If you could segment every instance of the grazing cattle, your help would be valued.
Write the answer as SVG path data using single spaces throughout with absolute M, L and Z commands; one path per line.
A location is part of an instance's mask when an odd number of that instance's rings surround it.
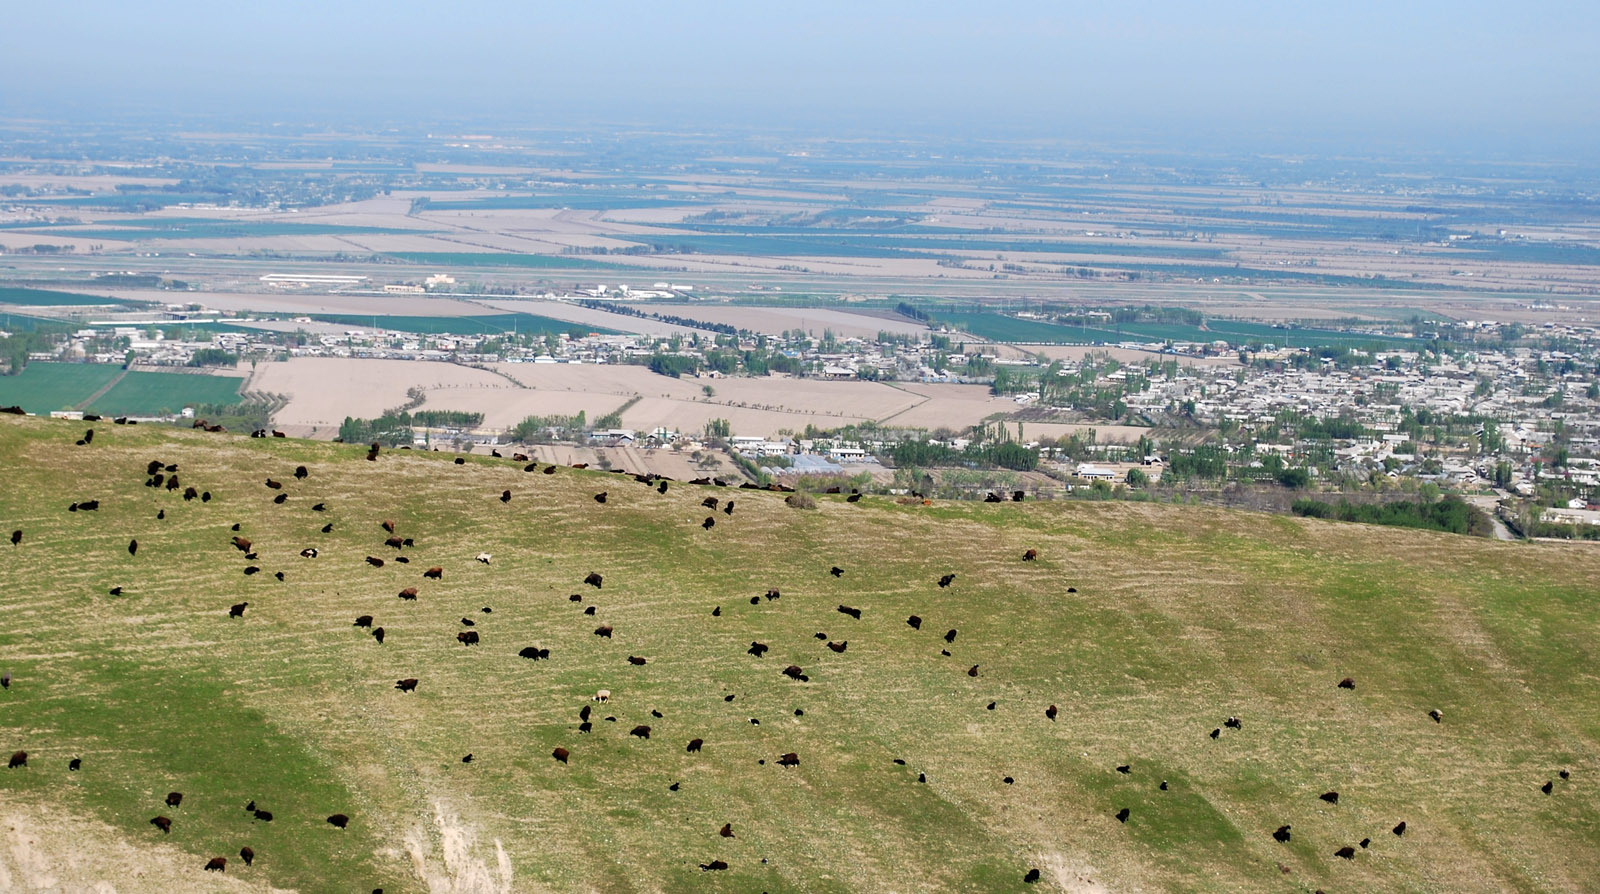
M 575 463 L 570 466 L 575 469 L 586 469 L 589 465 L 586 463 Z
M 232 605 L 229 610 L 229 616 L 236 618 L 242 617 L 249 602 L 242 602 L 237 604 Z
M 1131 774 L 1131 765 L 1120 765 L 1115 768 L 1118 773 L 1126 775 Z
M 1016 491 L 1013 491 L 1011 495 L 1011 500 L 1014 502 L 1023 502 L 1025 498 L 1025 492 L 1020 490 Z
M 730 867 L 725 861 L 718 859 L 714 859 L 708 863 L 698 864 L 703 871 L 710 871 L 725 870 Z
M 273 815 L 270 811 L 266 811 L 261 809 L 255 809 L 253 813 L 254 818 L 262 822 L 271 822 L 273 819 Z
M 724 514 L 731 517 L 734 510 L 734 501 L 729 500 L 723 508 Z
M 376 461 L 379 455 L 380 450 L 378 445 L 374 443 L 369 450 L 366 456 L 367 461 Z
M 986 503 L 997 503 L 1001 502 L 1001 498 L 997 495 L 991 492 L 992 493 L 987 494 L 984 501 Z
M 508 504 L 512 499 L 511 491 L 508 489 L 503 491 L 499 499 L 504 504 Z
M 776 588 L 769 588 L 764 595 L 768 601 L 779 599 L 781 595 L 780 591 Z
M 102 417 L 98 414 L 86 413 L 82 417 L 82 421 L 89 422 L 94 422 L 101 421 Z
M 602 493 L 595 494 L 593 498 L 595 502 L 602 504 L 606 503 L 608 494 L 605 492 L 600 492 Z
M 1130 812 L 1129 808 L 1122 808 L 1115 816 L 1118 821 L 1122 823 L 1126 823 L 1130 816 Z
M 1319 798 L 1324 801 L 1331 804 L 1337 805 L 1339 801 L 1339 793 L 1336 791 L 1328 791 L 1319 796 Z
M 24 750 L 18 750 L 11 755 L 8 764 L 8 769 L 13 769 L 27 766 L 27 752 Z
M 1041 876 L 1040 870 L 1036 868 L 1030 868 L 1025 874 L 1023 878 L 1024 883 L 1028 884 L 1032 884 L 1036 883 L 1040 880 Z
M 1403 836 L 1407 828 L 1407 824 L 1405 821 L 1401 821 L 1391 830 L 1394 835 L 1399 836 Z
M 703 744 L 703 740 L 700 738 L 696 738 L 689 741 L 686 748 L 686 753 L 698 753 L 701 751 Z
M 254 850 L 248 846 L 245 846 L 240 849 L 239 854 L 246 866 L 252 865 L 254 857 Z
M 1291 825 L 1282 825 L 1277 830 L 1272 833 L 1272 837 L 1277 841 L 1281 843 L 1288 843 L 1291 839 Z
M 714 517 L 708 517 L 702 522 L 702 528 L 705 530 L 711 530 L 715 525 L 715 521 Z
M 87 429 L 82 439 L 82 443 L 86 445 L 92 443 L 95 434 L 94 429 Z
M 364 628 L 371 628 L 373 620 L 373 615 L 361 615 L 356 618 L 353 623 L 353 626 Z
M 475 560 L 483 564 L 487 565 L 491 564 L 492 556 L 491 554 L 485 552 L 481 552 L 475 556 Z
M 808 682 L 809 677 L 803 673 L 802 669 L 796 665 L 790 665 L 783 669 L 782 674 L 787 677 L 802 682 Z
M 402 548 L 404 544 L 404 539 L 398 536 L 391 536 L 385 539 L 384 545 L 397 549 L 397 550 Z
M 953 644 L 958 634 L 958 630 L 954 629 L 950 629 L 944 636 L 944 639 L 947 644 Z
M 287 499 L 287 494 L 280 494 L 274 497 L 272 502 L 277 505 L 281 505 L 285 503 Z
M 1358 844 L 1361 849 L 1366 849 L 1370 846 L 1371 840 L 1370 838 L 1363 838 Z
M 158 510 L 157 520 L 164 520 L 165 516 L 164 508 L 163 510 Z
M 993 711 L 996 709 L 997 702 L 992 701 L 986 705 L 986 710 Z
M 454 464 L 459 465 L 465 465 L 465 459 L 459 456 L 454 458 Z
M 389 519 L 385 519 L 380 523 L 380 527 L 388 533 L 395 533 L 396 527 L 395 522 Z
M 824 632 L 818 632 L 814 634 L 814 638 L 820 641 L 824 641 L 828 640 L 828 635 Z
M 778 766 L 789 767 L 797 766 L 800 762 L 797 753 L 791 752 L 781 755 L 777 762 Z
M 1238 730 L 1242 730 L 1242 721 L 1238 718 L 1230 715 L 1224 722 L 1223 727 L 1232 728 Z
M 861 494 L 857 493 L 853 493 L 846 498 L 846 503 L 855 503 L 859 502 L 861 498 Z
M 844 605 L 839 605 L 836 610 L 840 613 L 845 614 L 859 620 L 861 617 L 861 609 L 851 607 Z
M 158 828 L 165 834 L 170 834 L 171 822 L 170 818 L 163 816 L 158 816 L 150 819 L 150 824 Z
M 258 566 L 250 565 L 252 566 L 246 566 L 243 570 L 244 575 L 249 576 L 259 573 L 260 569 Z
M 79 509 L 83 511 L 94 511 L 98 510 L 99 506 L 98 500 L 89 500 L 89 501 L 79 504 Z
M 169 792 L 165 799 L 166 806 L 172 807 L 176 807 L 180 806 L 184 795 L 180 792 Z
M 318 512 L 322 512 L 326 511 L 326 507 L 325 503 L 320 502 L 315 504 L 311 507 L 312 511 Z
M 318 557 L 319 553 L 318 549 L 314 548 L 307 548 L 300 551 L 300 556 L 304 558 L 314 558 Z
M 974 664 L 968 671 L 967 674 L 970 677 L 977 677 L 979 665 Z
M 761 659 L 770 648 L 765 644 L 754 640 L 746 653 Z
M 69 760 L 68 767 L 69 771 L 77 771 L 81 768 L 82 762 L 80 758 L 74 758 Z
M 531 660 L 541 660 L 549 658 L 549 648 L 542 649 L 537 647 L 530 646 L 522 649 L 518 653 L 520 657 Z
M 608 702 L 611 696 L 610 690 L 606 689 L 599 689 L 592 698 L 592 701 L 601 702 Z
M 1337 688 L 1352 690 L 1356 687 L 1353 678 L 1346 677 L 1337 684 Z
M 647 664 L 647 659 L 636 656 L 629 656 L 627 660 L 631 665 L 638 666 L 643 666 Z
M 726 838 L 731 838 L 736 837 L 732 830 L 731 823 L 724 825 L 719 831 L 719 836 Z
M 556 470 L 556 465 L 552 465 L 543 469 L 543 474 L 550 475 L 554 474 Z M 533 470 L 530 467 L 529 471 Z
M 636 725 L 628 735 L 648 740 L 650 737 L 651 727 L 647 725 Z
M 715 510 L 719 504 L 718 498 L 707 496 L 702 502 L 702 506 L 705 508 L 709 508 Z
M 1570 771 L 1566 769 L 1562 769 L 1557 774 L 1564 780 L 1570 779 Z
M 613 628 L 611 625 L 602 625 L 593 631 L 594 635 L 606 638 L 612 638 Z
M 116 596 L 120 596 L 124 590 L 121 586 L 117 586 L 112 588 L 108 591 L 109 595 Z
M 468 646 L 478 644 L 480 640 L 478 631 L 463 631 L 457 633 L 458 642 Z
M 439 566 L 434 566 L 425 571 L 422 576 L 425 578 L 438 580 L 442 578 L 443 569 Z
M 405 547 L 414 547 L 414 542 L 412 538 L 407 537 L 402 540 L 402 545 Z
M 349 817 L 341 813 L 336 813 L 327 818 L 327 823 L 337 828 L 342 829 L 346 828 L 349 822 Z
M 1442 711 L 1436 709 L 1428 711 L 1428 716 L 1437 723 L 1442 723 Z
M 600 574 L 592 572 L 585 577 L 583 582 L 598 589 L 602 588 L 603 578 Z
M 465 617 L 460 619 L 461 623 L 465 626 L 471 627 L 475 626 L 475 621 Z
M 301 465 L 294 470 L 294 477 L 299 480 L 302 480 L 309 476 L 307 466 Z
M 1216 728 L 1208 735 L 1214 740 L 1219 739 L 1221 732 L 1221 728 Z
M 830 568 L 829 574 L 837 578 L 842 577 L 844 570 L 836 566 Z
M 418 590 L 414 587 L 408 587 L 398 592 L 397 597 L 403 600 L 416 600 L 418 596 Z
M 1335 852 L 1335 856 L 1341 858 L 1348 860 L 1353 860 L 1355 856 L 1355 849 L 1349 846 L 1343 846 Z
M 325 534 L 331 533 L 334 527 L 332 523 L 328 523 L 321 528 L 321 532 Z
M 720 606 L 716 606 L 718 607 L 714 607 L 712 614 L 713 617 L 720 617 L 721 613 Z
M 668 492 L 668 481 L 663 479 L 658 481 L 657 488 L 658 493 L 665 494 Z
M 384 642 L 386 634 L 384 628 L 380 626 L 375 628 L 370 633 L 380 646 Z
M 842 653 L 846 651 L 847 645 L 847 641 L 841 642 L 830 642 L 827 643 L 827 647 L 836 653 Z
M 1057 706 L 1053 704 L 1045 709 L 1045 714 L 1048 719 L 1052 721 L 1056 719 L 1058 712 Z
M 953 582 L 956 577 L 954 573 L 943 575 L 939 580 L 938 584 L 940 588 L 946 588 Z
M 283 571 L 279 571 L 274 573 L 275 578 L 280 581 L 285 581 L 285 575 Z
M 201 500 L 204 504 L 210 502 L 211 498 L 211 494 L 208 490 L 201 493 Z
M 204 866 L 205 871 L 210 871 L 225 872 L 226 858 L 222 857 L 213 857 Z
M 136 556 L 138 549 L 138 541 L 135 539 L 131 539 L 127 548 L 130 556 Z
M 1169 787 L 1167 781 L 1163 780 L 1159 785 L 1159 790 L 1163 791 L 1167 791 Z
M 10 538 L 13 545 L 19 545 L 23 538 L 23 532 L 20 528 L 13 531 Z
M 282 484 L 275 480 L 269 478 L 265 482 L 265 486 L 271 489 L 278 490 L 282 488 Z
M 395 688 L 403 692 L 411 692 L 416 690 L 419 681 L 415 678 L 407 678 L 396 681 Z
M 371 556 L 367 556 L 365 560 L 368 564 L 374 567 L 383 567 L 384 563 L 384 560 L 380 558 Z
M 567 765 L 570 753 L 565 747 L 556 747 L 552 753 L 552 757 L 559 762 Z
M 1549 795 L 1553 792 L 1553 779 L 1543 784 L 1540 789 L 1544 794 Z M 12 760 L 16 760 L 14 756 Z
M 1025 551 L 1023 555 L 1023 561 L 1034 561 L 1037 559 L 1038 553 L 1036 549 L 1030 548 Z
M 920 630 L 922 619 L 916 615 L 910 615 L 908 618 L 906 623 L 915 630 Z

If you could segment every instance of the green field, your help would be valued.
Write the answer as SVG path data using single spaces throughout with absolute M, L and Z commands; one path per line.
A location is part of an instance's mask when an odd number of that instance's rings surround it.
M 0 376 L 0 405 L 18 405 L 29 412 L 39 414 L 70 409 L 88 398 L 115 378 L 123 370 L 117 365 L 46 362 L 30 362 L 16 375 Z
M 499 253 L 453 252 L 388 252 L 386 256 L 411 263 L 428 266 L 457 267 L 504 267 L 544 269 L 607 270 L 637 270 L 641 268 L 567 255 L 550 255 Z
M 9 304 L 23 306 L 66 306 L 89 305 L 119 305 L 129 303 L 118 299 L 68 292 L 18 287 L 0 287 L 0 304 Z
M 376 227 L 273 221 L 239 221 L 202 218 L 150 218 L 118 222 L 116 227 L 65 228 L 53 227 L 46 231 L 49 235 L 70 236 L 78 238 L 137 241 L 167 239 L 227 238 L 258 238 L 288 236 L 400 234 L 420 234 L 432 231 Z
M 226 404 L 236 402 L 243 378 L 197 374 L 131 371 L 104 395 L 94 401 L 88 409 L 93 412 L 105 415 L 164 415 L 178 412 L 186 406 L 203 403 Z
M 1600 605 L 1592 598 L 1600 554 L 1581 546 L 1526 544 L 1191 507 L 1117 503 L 931 504 L 820 496 L 814 512 L 786 508 L 779 495 L 672 484 L 667 494 L 604 471 L 524 472 L 523 463 L 392 450 L 367 463 L 364 447 L 100 424 L 92 446 L 73 447 L 84 425 L 0 416 L 0 525 L 25 532 L 19 547 L 0 541 L 0 653 L 10 674 L 0 746 L 27 750 L 28 765 L 0 775 L 0 808 L 62 890 L 210 890 L 205 859 L 228 855 L 227 879 L 258 889 L 428 891 L 1592 891 L 1600 888 Z M 149 461 L 169 462 L 209 503 L 143 485 Z M 379 520 L 416 541 L 400 565 Z M 705 531 L 706 495 L 738 504 Z M 351 621 L 364 613 L 388 632 L 381 646 Z M 230 546 L 236 522 L 258 559 Z M 275 815 L 269 824 L 242 810 L 248 800 Z M 67 503 L 91 498 L 100 511 L 68 513 Z M 549 648 L 549 661 L 517 657 L 528 646 Z M 148 824 L 157 813 L 174 820 L 168 837 Z
M 985 339 L 1006 342 L 1073 344 L 1114 344 L 1130 341 L 1140 342 L 1183 341 L 1205 343 L 1222 339 L 1238 347 L 1254 341 L 1294 347 L 1403 348 L 1417 345 L 1416 340 L 1312 328 L 1278 328 L 1268 324 L 1212 319 L 1207 320 L 1204 329 L 1184 324 L 1150 322 L 1107 324 L 1103 327 L 1076 327 L 1019 318 L 991 311 L 938 311 L 934 318 Z
M 313 320 L 366 329 L 376 328 L 421 334 L 494 335 L 505 333 L 561 333 L 565 332 L 611 334 L 617 334 L 615 330 L 564 321 L 538 315 L 519 313 L 506 313 L 471 316 L 437 317 L 393 315 L 312 315 Z

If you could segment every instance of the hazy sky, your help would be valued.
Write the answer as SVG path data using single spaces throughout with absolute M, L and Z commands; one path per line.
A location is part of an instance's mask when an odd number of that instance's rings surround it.
M 1455 143 L 1502 139 L 1582 145 L 1600 130 L 1600 19 L 1592 3 L 1520 2 L 1023 2 L 653 2 L 337 2 L 75 2 L 6 2 L 0 54 L 0 114 L 74 117 L 143 112 L 227 112 L 252 118 L 334 118 L 559 122 L 575 119 L 696 125 L 745 122 L 856 130 L 873 125 L 978 132 L 991 128 L 1067 137 L 1098 132 L 1351 134 Z

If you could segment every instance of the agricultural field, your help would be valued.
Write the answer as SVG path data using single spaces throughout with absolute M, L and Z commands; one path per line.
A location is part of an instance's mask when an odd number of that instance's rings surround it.
M 90 447 L 73 447 L 82 424 L 0 417 L 0 522 L 23 533 L 0 568 L 0 647 L 10 674 L 2 742 L 27 759 L 0 776 L 0 809 L 33 858 L 4 864 L 13 879 L 53 873 L 59 888 L 155 891 L 195 889 L 817 891 L 1576 891 L 1600 888 L 1600 681 L 1600 610 L 1588 592 L 1600 569 L 1593 550 L 1179 506 L 1121 503 L 925 504 L 816 495 L 816 509 L 790 509 L 781 494 L 670 484 L 666 492 L 599 470 L 525 471 L 523 462 L 389 450 L 369 463 L 361 446 L 103 425 Z M 209 502 L 143 486 L 151 459 L 174 464 Z M 384 547 L 385 518 L 415 547 Z M 732 515 L 702 507 L 704 497 L 736 500 Z M 352 621 L 363 614 L 387 633 L 381 643 Z M 68 513 L 66 504 L 94 497 L 99 511 Z M 256 560 L 230 544 L 236 522 Z M 213 856 L 229 857 L 222 876 L 201 869 Z
M 290 236 L 403 234 L 420 235 L 429 231 L 399 228 L 241 219 L 155 217 L 116 221 L 117 227 L 63 228 L 53 227 L 43 232 L 56 236 L 68 236 L 79 239 L 137 241 L 156 240 L 242 238 L 265 238 Z
M 74 306 L 97 305 L 120 305 L 128 303 L 112 298 L 69 292 L 42 289 L 0 286 L 0 304 L 23 306 Z
M 236 376 L 140 371 L 130 371 L 105 394 L 95 399 L 88 407 L 90 411 L 104 415 L 165 415 L 178 412 L 186 406 L 205 403 L 214 404 L 235 403 L 244 379 Z
M 0 405 L 18 405 L 30 413 L 42 414 L 74 408 L 114 380 L 123 371 L 116 365 L 45 362 L 31 362 L 15 375 L 0 376 Z
M 476 267 L 537 269 L 625 270 L 629 267 L 577 256 L 486 252 L 386 252 L 387 256 L 408 263 L 433 267 Z

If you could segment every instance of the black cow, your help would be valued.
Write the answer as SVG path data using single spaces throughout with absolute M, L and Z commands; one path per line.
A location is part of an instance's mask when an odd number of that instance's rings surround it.
M 1277 841 L 1281 843 L 1288 843 L 1292 838 L 1290 825 L 1282 825 L 1272 833 L 1272 837 Z
M 837 578 L 842 576 L 844 572 L 841 568 L 835 566 L 830 568 L 830 574 Z
M 708 516 L 702 523 L 702 528 L 705 530 L 711 530 L 715 525 L 715 518 Z
M 480 643 L 480 637 L 478 631 L 462 631 L 457 633 L 458 642 L 468 646 Z
M 1355 681 L 1351 677 L 1346 677 L 1337 684 L 1337 688 L 1352 690 L 1355 688 Z
M 636 656 L 629 656 L 627 660 L 631 665 L 640 666 L 647 664 L 647 659 Z
M 171 822 L 170 818 L 163 816 L 158 816 L 150 819 L 150 824 L 161 830 L 165 834 L 170 834 Z
M 535 660 L 549 659 L 549 648 L 542 649 L 537 647 L 526 647 L 519 651 L 519 656 L 526 659 Z
M 952 573 L 943 576 L 939 579 L 938 584 L 940 588 L 946 588 L 955 580 L 956 575 Z
M 346 828 L 349 822 L 349 817 L 341 813 L 336 813 L 327 818 L 327 823 L 337 828 L 342 829 Z
M 395 688 L 403 692 L 411 692 L 416 690 L 419 681 L 415 678 L 399 679 L 395 685 Z
M 913 615 L 908 617 L 907 624 L 915 630 L 920 630 L 922 620 L 919 616 Z
M 372 629 L 371 634 L 380 645 L 384 642 L 386 634 L 384 628 L 380 626 Z
M 781 755 L 777 762 L 778 766 L 789 767 L 797 766 L 800 762 L 797 753 L 791 752 Z
M 951 629 L 944 635 L 944 639 L 947 644 L 953 643 L 959 632 L 955 629 Z
M 753 641 L 747 653 L 755 657 L 760 658 L 770 649 L 766 644 L 757 641 Z
M 1339 793 L 1336 791 L 1328 791 L 1319 796 L 1319 798 L 1324 801 L 1331 804 L 1337 805 L 1339 801 Z
M 27 752 L 24 750 L 18 750 L 11 755 L 8 765 L 8 769 L 14 769 L 18 767 L 27 767 Z
M 836 610 L 840 613 L 848 615 L 859 620 L 861 617 L 861 609 L 851 607 L 844 605 L 839 605 Z
M 809 677 L 803 673 L 802 669 L 796 665 L 790 665 L 783 669 L 782 674 L 792 679 L 802 682 L 808 682 Z
M 364 628 L 371 628 L 373 620 L 373 615 L 361 615 L 356 618 L 353 623 L 353 626 Z
M 297 479 L 302 480 L 309 476 L 307 466 L 301 465 L 295 469 L 294 476 Z
M 628 735 L 648 740 L 650 737 L 651 727 L 647 725 L 636 725 Z
M 603 504 L 607 502 L 607 492 L 600 492 L 602 493 L 595 494 L 593 498 L 597 503 Z
M 584 583 L 592 586 L 598 589 L 602 588 L 603 578 L 600 574 L 592 572 L 584 578 Z
M 1045 714 L 1049 720 L 1054 721 L 1056 718 L 1058 713 L 1058 709 L 1056 705 L 1052 704 L 1046 708 Z
M 243 846 L 238 854 L 247 866 L 252 865 L 254 857 L 254 850 L 248 846 Z
M 696 738 L 689 741 L 686 748 L 686 753 L 697 753 L 701 751 L 703 744 L 703 740 L 699 738 Z
M 250 604 L 247 602 L 241 602 L 230 607 L 229 614 L 230 617 L 239 618 L 243 617 L 246 607 Z

